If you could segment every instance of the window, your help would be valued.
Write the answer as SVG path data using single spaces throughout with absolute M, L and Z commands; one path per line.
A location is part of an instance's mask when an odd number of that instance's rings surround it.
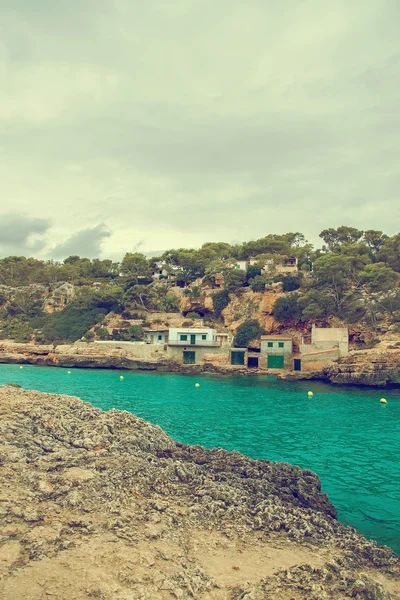
M 183 341 L 187 341 L 187 339 L 188 339 L 186 334 L 180 334 L 180 340 Z
M 273 342 L 268 342 L 267 345 L 269 348 L 273 347 Z
M 207 334 L 202 334 L 202 340 L 206 340 L 207 338 Z
M 279 342 L 278 344 L 279 348 L 284 348 L 284 342 Z
M 161 341 L 162 339 L 162 335 L 158 335 L 158 340 Z

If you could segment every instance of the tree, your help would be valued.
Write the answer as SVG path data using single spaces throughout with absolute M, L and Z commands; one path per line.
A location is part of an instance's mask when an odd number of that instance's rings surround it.
M 333 251 L 342 244 L 353 244 L 358 242 L 361 238 L 364 232 L 355 228 L 346 226 L 341 226 L 336 229 L 331 228 L 322 231 L 319 235 L 325 243 L 329 251 Z
M 126 253 L 121 263 L 120 270 L 122 275 L 132 282 L 133 284 L 137 284 L 141 278 L 151 278 L 151 274 L 152 274 L 149 261 L 147 259 L 143 254 L 137 252 L 135 253 Z
M 235 347 L 239 347 L 244 348 L 248 346 L 249 342 L 253 341 L 260 337 L 263 332 L 264 332 L 258 320 L 254 319 L 246 321 L 239 326 L 236 332 L 234 343 Z
M 230 302 L 230 298 L 229 294 L 227 290 L 220 290 L 222 291 L 215 292 L 212 296 L 213 307 L 214 313 L 217 318 L 220 318 L 222 311 L 227 307 Z
M 282 280 L 283 290 L 284 292 L 288 292 L 296 290 L 300 287 L 301 283 L 301 278 L 298 276 L 290 275 L 286 275 Z
M 387 266 L 391 268 L 397 272 L 400 272 L 400 233 L 399 233 L 385 240 L 381 248 L 378 253 L 377 257 L 379 261 L 386 262 Z
M 224 278 L 224 285 L 225 289 L 229 292 L 233 292 L 237 290 L 242 287 L 246 280 L 246 275 L 244 271 L 238 269 L 232 268 L 226 268 L 222 271 Z
M 261 276 L 257 276 L 254 278 L 249 280 L 249 285 L 251 289 L 255 292 L 257 292 L 264 291 L 267 283 L 267 279 L 265 277 Z
M 275 319 L 282 322 L 291 319 L 297 320 L 301 318 L 302 312 L 301 306 L 298 304 L 299 294 L 292 294 L 288 296 L 283 296 L 277 299 L 274 304 L 273 309 L 273 315 Z

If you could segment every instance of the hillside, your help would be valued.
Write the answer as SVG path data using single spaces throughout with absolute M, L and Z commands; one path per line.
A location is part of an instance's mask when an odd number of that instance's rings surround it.
M 322 325 L 347 325 L 350 330 L 350 342 L 353 348 L 362 349 L 376 342 L 386 333 L 400 333 L 400 234 L 390 237 L 379 231 L 363 231 L 343 226 L 336 229 L 325 230 L 319 235 L 325 243 L 320 249 L 314 249 L 300 233 L 270 234 L 261 239 L 233 246 L 222 242 L 204 244 L 200 249 L 169 250 L 159 257 L 148 259 L 141 253 L 127 253 L 120 263 L 70 256 L 61 263 L 22 257 L 0 258 L 0 338 L 17 342 L 70 343 L 83 338 L 87 340 L 142 340 L 145 327 L 193 325 L 204 324 L 235 335 L 239 326 L 254 319 L 259 324 L 256 340 L 262 332 L 273 333 L 289 332 L 295 336 L 295 343 L 309 333 L 312 321 Z
M 368 541 L 354 530 L 337 523 L 335 509 L 321 489 L 318 477 L 309 471 L 286 464 L 252 460 L 238 453 L 176 443 L 160 429 L 128 413 L 115 410 L 104 412 L 75 398 L 31 392 L 7 386 L 0 388 L 0 508 L 2 519 L 0 531 L 0 597 L 9 600 L 75 599 L 134 600 L 262 600 L 268 598 L 279 600 L 342 600 L 346 598 L 381 600 L 400 597 L 400 560 L 389 549 Z

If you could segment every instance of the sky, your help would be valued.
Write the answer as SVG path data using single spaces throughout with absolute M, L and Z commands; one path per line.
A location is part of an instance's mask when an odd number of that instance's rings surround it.
M 119 260 L 126 251 L 156 252 L 175 247 L 198 247 L 206 241 L 241 242 L 273 233 L 299 231 L 316 244 L 321 230 L 345 224 L 363 229 L 382 229 L 391 236 L 400 230 L 400 109 L 400 0 L 279 0 L 58 0 L 1 0 L 0 9 L 0 256 L 22 255 L 61 260 L 70 254 Z

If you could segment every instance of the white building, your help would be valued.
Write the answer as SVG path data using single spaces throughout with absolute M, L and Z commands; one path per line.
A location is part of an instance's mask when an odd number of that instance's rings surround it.
M 161 261 L 159 261 L 155 263 L 154 271 L 153 269 L 152 275 L 153 279 L 160 279 L 160 277 L 166 277 L 168 276 L 168 272 L 165 268 L 165 262 Z
M 246 260 L 238 260 L 237 262 L 236 260 L 235 268 L 242 271 L 247 272 L 248 266 L 248 261 Z
M 217 332 L 215 329 L 207 328 L 198 328 L 183 327 L 179 328 L 169 328 L 168 343 L 170 345 L 187 346 L 191 345 L 204 346 L 219 346 L 221 342 L 217 338 Z
M 335 360 L 341 357 L 348 355 L 349 349 L 348 328 L 317 328 L 313 323 L 311 334 L 311 343 L 305 343 L 304 338 L 300 347 L 300 351 L 303 359 L 310 361 L 315 360 Z
M 145 342 L 149 344 L 164 344 L 168 343 L 168 332 L 169 332 L 168 328 L 158 328 L 156 329 L 145 329 L 145 333 L 144 338 Z

